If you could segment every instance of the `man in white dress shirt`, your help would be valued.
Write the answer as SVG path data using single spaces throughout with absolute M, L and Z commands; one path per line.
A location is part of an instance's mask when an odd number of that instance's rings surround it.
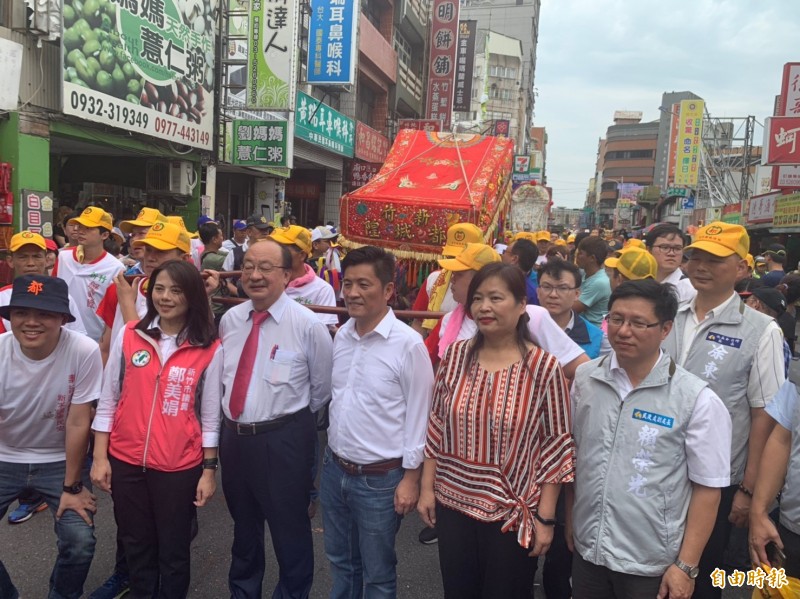
M 308 508 L 311 489 L 316 433 L 314 414 L 329 401 L 332 341 L 327 329 L 312 312 L 289 298 L 284 292 L 290 276 L 291 258 L 288 248 L 268 239 L 252 243 L 246 254 L 242 268 L 242 284 L 250 300 L 231 309 L 222 317 L 219 329 L 224 351 L 223 385 L 225 389 L 220 447 L 223 492 L 235 525 L 229 580 L 230 597 L 237 599 L 261 599 L 265 568 L 264 523 L 268 524 L 279 568 L 279 579 L 271 596 L 285 598 L 306 598 L 311 588 L 314 570 L 313 545 Z
M 420 335 L 398 320 L 387 305 L 394 292 L 395 259 L 383 249 L 367 246 L 349 252 L 343 261 L 343 297 L 351 319 L 338 330 L 334 344 L 332 395 L 327 449 L 324 456 L 320 495 L 323 508 L 325 551 L 330 562 L 333 581 L 331 599 L 355 597 L 397 597 L 395 538 L 402 517 L 415 509 L 419 494 L 419 482 L 433 382 L 432 366 Z
M 672 284 L 676 290 L 679 302 L 690 301 L 697 293 L 688 277 L 684 275 L 680 268 L 683 257 L 684 238 L 680 228 L 673 224 L 665 223 L 653 227 L 644 239 L 646 248 L 654 257 L 658 266 L 658 270 L 656 278 L 658 282 Z

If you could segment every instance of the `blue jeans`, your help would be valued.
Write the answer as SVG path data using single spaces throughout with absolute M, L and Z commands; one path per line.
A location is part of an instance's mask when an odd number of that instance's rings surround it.
M 48 599 L 78 599 L 83 594 L 83 586 L 92 562 L 96 540 L 93 527 L 89 526 L 76 512 L 70 510 L 65 512 L 55 524 L 57 539 L 58 555 L 50 579 Z M 9 506 L 19 494 L 28 491 L 38 492 L 46 501 L 54 516 L 59 506 L 64 481 L 66 462 L 60 462 L 37 464 L 24 464 L 0 462 L 0 519 L 4 516 Z M 0 564 L 0 599 L 16 599 L 19 595 L 1 561 Z M 83 470 L 82 475 L 84 486 L 91 489 L 87 468 Z
M 333 581 L 331 599 L 363 599 L 393 598 L 397 597 L 395 539 L 402 517 L 394 511 L 394 493 L 405 472 L 402 467 L 380 476 L 353 476 L 344 472 L 332 458 L 330 448 L 326 448 L 323 460 L 320 495 L 325 533 L 324 538 L 325 551 L 330 562 Z

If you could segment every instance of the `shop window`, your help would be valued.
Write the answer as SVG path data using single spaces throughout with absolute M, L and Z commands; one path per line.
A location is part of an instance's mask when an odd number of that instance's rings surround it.
M 377 94 L 371 88 L 364 84 L 362 79 L 359 83 L 357 96 L 356 115 L 356 119 L 370 126 L 373 126 L 373 120 L 374 110 L 377 100 Z
M 362 0 L 362 11 L 371 23 L 380 31 L 381 25 L 382 11 L 377 0 Z

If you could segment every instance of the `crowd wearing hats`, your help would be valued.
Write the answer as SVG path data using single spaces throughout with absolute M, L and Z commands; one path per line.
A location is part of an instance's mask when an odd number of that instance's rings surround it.
M 86 453 L 92 419 L 87 405 L 96 400 L 134 418 L 125 431 L 149 430 L 145 410 L 130 410 L 139 395 L 122 381 L 133 372 L 145 382 L 160 427 L 153 455 L 132 441 L 128 446 L 101 446 L 92 479 L 103 489 L 124 488 L 141 469 L 131 462 L 168 467 L 170 483 L 193 492 L 179 514 L 154 526 L 167 536 L 144 552 L 132 540 L 140 527 L 122 524 L 116 567 L 106 584 L 109 591 L 148 595 L 174 569 L 175 597 L 189 592 L 188 529 L 195 507 L 204 505 L 216 490 L 217 447 L 227 471 L 221 482 L 235 526 L 228 585 L 237 596 L 262 596 L 264 523 L 269 525 L 279 568 L 275 594 L 307 596 L 314 576 L 311 522 L 321 501 L 334 590 L 364 586 L 389 597 L 397 594 L 395 536 L 402 516 L 417 508 L 427 526 L 418 535 L 423 544 L 438 542 L 442 575 L 447 595 L 460 596 L 472 588 L 501 589 L 504 597 L 528 597 L 532 581 L 531 559 L 546 555 L 545 583 L 549 598 L 593 596 L 612 586 L 626 596 L 720 597 L 711 584 L 715 572 L 730 570 L 722 555 L 743 552 L 760 561 L 770 540 L 784 542 L 787 574 L 800 575 L 800 493 L 787 483 L 777 527 L 766 515 L 778 488 L 800 475 L 800 456 L 775 447 L 800 447 L 800 427 L 793 418 L 800 400 L 787 377 L 795 339 L 794 304 L 800 300 L 800 275 L 786 275 L 787 248 L 775 242 L 754 256 L 745 227 L 713 221 L 688 239 L 676 225 L 658 224 L 640 239 L 543 230 L 488 232 L 471 223 L 451 224 L 434 271 L 421 278 L 413 307 L 431 317 L 404 324 L 389 307 L 399 293 L 397 260 L 386 250 L 370 246 L 345 251 L 333 224 L 307 228 L 287 220 L 284 227 L 257 214 L 233 221 L 228 232 L 211 216 L 201 214 L 192 233 L 182 217 L 147 208 L 115 227 L 112 214 L 90 206 L 66 221 L 71 236 L 48 277 L 48 239 L 26 230 L 13 236 L 8 247 L 16 279 L 0 295 L 0 356 L 25 356 L 32 376 L 73 376 L 72 408 L 58 412 L 46 388 L 27 388 L 0 371 L 0 391 L 13 400 L 10 419 L 0 420 L 0 449 L 30 464 L 37 444 L 46 444 L 58 487 L 19 488 L 30 514 L 58 496 L 71 514 L 55 530 L 61 542 L 51 585 L 62 596 L 80 596 L 95 548 L 90 515 L 96 508 L 80 451 L 66 451 L 66 431 L 81 430 L 76 447 Z M 113 409 L 94 419 L 94 431 L 120 439 Z M 365 508 L 380 512 L 380 530 L 374 532 L 356 517 Z M 48 408 L 54 421 L 33 432 L 32 413 Z M 327 428 L 330 409 L 329 444 L 321 461 L 316 428 Z M 344 305 L 349 320 L 305 307 Z M 177 314 L 194 314 L 191 329 L 170 330 Z M 192 437 L 191 451 L 170 446 L 171 433 Z M 365 551 L 348 551 L 352 535 L 364 535 Z M 731 534 L 731 526 L 752 529 L 743 542 Z M 82 367 L 98 380 L 75 380 Z M 118 522 L 132 503 L 118 502 Z M 767 459 L 781 464 L 782 472 L 763 467 Z M 0 561 L 0 584 L 12 585 Z M 202 393 L 203 415 L 191 404 Z M 185 412 L 186 426 L 169 419 Z M 14 589 L 0 587 L 0 596 L 13 596 Z M 321 470 L 320 490 L 311 482 Z M 52 359 L 49 375 L 40 365 Z

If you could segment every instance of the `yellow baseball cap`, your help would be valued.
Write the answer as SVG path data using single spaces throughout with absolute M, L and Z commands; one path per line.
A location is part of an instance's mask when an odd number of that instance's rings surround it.
M 176 225 L 182 229 L 187 235 L 191 239 L 195 239 L 199 237 L 198 231 L 193 233 L 188 230 L 182 217 L 178 215 L 171 215 L 166 217 L 166 222 Z
M 289 227 L 277 228 L 268 236 L 280 244 L 289 245 L 295 245 L 307 254 L 311 254 L 312 250 L 311 233 L 308 229 L 298 225 L 290 225 Z
M 748 268 L 753 269 L 755 268 L 755 260 L 752 254 L 748 253 L 745 259 L 746 259 L 748 267 Z
M 133 241 L 133 246 L 148 245 L 159 250 L 168 250 L 177 249 L 187 254 L 191 252 L 191 245 L 189 236 L 186 230 L 173 223 L 156 222 L 150 229 L 144 238 Z
M 554 242 L 555 247 L 556 246 L 561 246 L 565 247 L 567 246 L 567 242 L 564 240 L 560 238 Z
M 133 227 L 149 227 L 158 222 L 168 222 L 167 217 L 162 214 L 158 209 L 145 207 L 140 210 L 136 218 L 132 220 L 123 221 L 119 223 L 119 227 L 122 232 L 129 234 L 132 232 Z
M 38 234 L 26 230 L 12 236 L 9 245 L 9 250 L 12 254 L 17 251 L 22 247 L 26 245 L 33 245 L 45 251 L 47 250 L 46 243 L 44 237 Z
M 458 223 L 449 227 L 447 231 L 447 241 L 441 253 L 445 256 L 457 256 L 462 252 L 468 243 L 483 243 L 483 234 L 480 228 L 471 223 Z
M 77 223 L 89 228 L 104 228 L 110 232 L 113 228 L 113 218 L 111 214 L 98 207 L 87 207 L 79 216 L 69 220 L 67 224 Z
M 646 249 L 646 246 L 643 240 L 636 238 L 630 238 L 624 243 L 623 249 L 635 248 Z
M 694 238 L 694 242 L 684 249 L 697 249 L 705 251 L 720 257 L 726 257 L 736 254 L 744 260 L 749 252 L 750 242 L 749 236 L 745 228 L 740 225 L 726 223 L 718 221 L 714 221 L 708 225 L 699 229 Z
M 536 233 L 536 241 L 548 241 L 548 243 L 551 239 L 551 235 L 549 231 L 545 230 L 541 230 Z
M 619 256 L 607 258 L 603 263 L 607 267 L 616 269 L 629 280 L 638 280 L 648 278 L 656 278 L 658 266 L 653 256 L 647 250 L 636 247 L 626 248 L 619 253 Z
M 515 234 L 512 241 L 516 241 L 520 239 L 525 239 L 530 241 L 535 244 L 537 240 L 537 234 L 533 232 L 526 231 L 522 231 Z M 548 238 L 549 240 L 549 235 Z
M 482 243 L 468 243 L 462 252 L 454 258 L 438 260 L 439 265 L 443 268 L 454 272 L 472 270 L 478 271 L 484 266 L 491 263 L 501 261 L 500 255 L 490 246 Z
M 574 243 L 576 239 L 576 235 L 574 234 L 570 234 L 567 239 L 567 243 Z

